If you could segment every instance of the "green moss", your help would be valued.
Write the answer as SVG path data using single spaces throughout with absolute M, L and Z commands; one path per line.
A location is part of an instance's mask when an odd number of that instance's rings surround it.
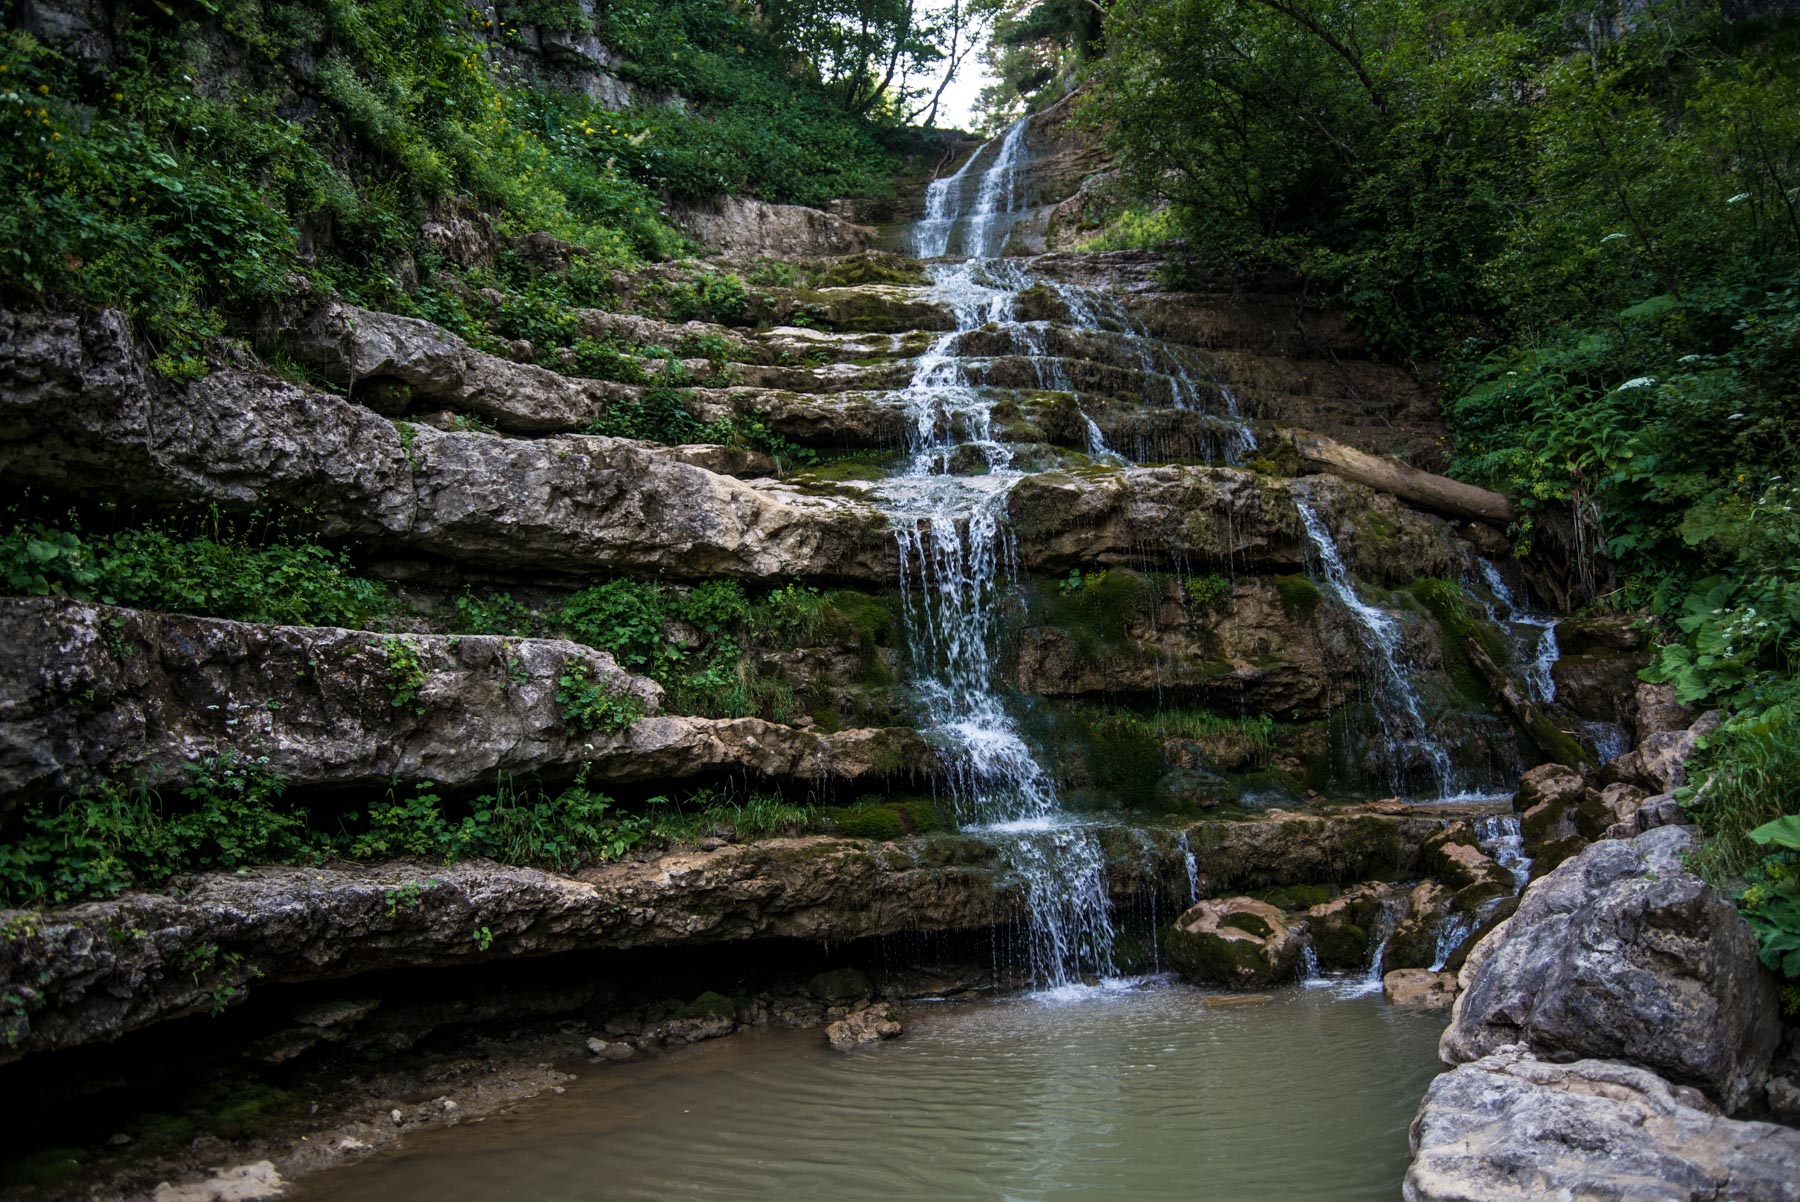
M 1316 611 L 1322 599 L 1320 591 L 1310 579 L 1302 574 L 1276 576 L 1274 583 L 1283 611 L 1291 618 L 1298 620 L 1309 620 Z
M 922 270 L 915 261 L 885 256 L 866 255 L 837 261 L 826 267 L 818 277 L 818 286 L 827 288 L 875 284 L 910 286 L 924 285 L 928 282 Z
M 1234 928 L 1245 931 L 1261 939 L 1266 939 L 1272 935 L 1274 929 L 1267 920 L 1256 914 L 1247 912 L 1237 912 L 1225 916 L 1220 922 L 1220 926 Z
M 714 991 L 705 991 L 671 1016 L 676 1019 L 734 1019 L 736 1015 L 736 1003 L 730 998 Z
M 53 1147 L 39 1150 L 6 1162 L 0 1169 L 0 1184 L 10 1188 L 51 1187 L 71 1180 L 81 1173 L 88 1153 L 84 1149 L 71 1147 Z
M 1107 658 L 1105 652 L 1136 651 L 1131 629 L 1134 624 L 1153 617 L 1160 583 L 1153 577 L 1127 569 L 1110 569 L 1095 573 L 1072 572 L 1067 579 L 1039 592 L 1037 617 L 1045 624 L 1060 627 L 1069 632 L 1086 663 L 1099 664 Z
M 926 833 L 942 829 L 944 821 L 936 806 L 930 801 L 916 800 L 865 804 L 838 811 L 834 816 L 837 832 L 848 837 L 889 841 L 913 834 Z
M 1151 809 L 1156 804 L 1156 784 L 1165 772 L 1161 739 L 1156 730 L 1135 715 L 1116 715 L 1094 722 L 1089 729 L 1087 764 L 1096 786 L 1117 793 L 1129 807 Z
M 1331 900 L 1337 891 L 1330 884 L 1300 884 L 1282 886 L 1253 895 L 1260 900 L 1286 912 L 1304 910 Z
M 1436 578 L 1426 578 L 1415 582 L 1408 590 L 1431 617 L 1438 630 L 1445 672 L 1458 692 L 1471 705 L 1490 706 L 1497 701 L 1485 677 L 1475 667 L 1468 650 L 1471 641 L 1480 646 L 1494 664 L 1506 663 L 1507 653 L 1496 633 L 1485 623 L 1478 621 L 1470 611 L 1462 589 L 1452 581 Z

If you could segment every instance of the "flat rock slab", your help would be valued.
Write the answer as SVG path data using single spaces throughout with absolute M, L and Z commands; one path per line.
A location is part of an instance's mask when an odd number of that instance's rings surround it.
M 178 897 L 135 893 L 42 915 L 0 910 L 0 1060 L 114 1038 L 156 1022 L 237 1004 L 265 985 L 345 978 L 367 971 L 435 967 L 580 950 L 616 950 L 784 937 L 833 944 L 890 933 L 981 929 L 1020 917 L 1021 896 L 997 876 L 994 861 L 963 855 L 955 866 L 930 866 L 930 838 L 886 844 L 820 836 L 774 840 L 593 868 L 574 877 L 477 861 L 455 864 L 395 862 L 363 866 L 280 867 L 202 876 Z M 469 935 L 483 927 L 492 938 L 480 946 Z
M 810 781 L 854 781 L 875 777 L 931 775 L 939 762 L 918 733 L 902 727 L 815 732 L 754 718 L 726 719 L 656 715 L 663 691 L 653 681 L 624 672 L 605 652 L 564 640 L 428 635 L 391 636 L 332 627 L 276 626 L 148 612 L 54 598 L 0 598 L 0 798 L 0 811 L 27 792 L 67 790 L 130 770 L 152 787 L 179 780 L 187 762 L 229 751 L 261 758 L 294 787 L 384 786 L 396 778 L 456 786 L 481 785 L 502 772 L 566 772 L 587 762 L 597 783 L 624 783 L 728 772 Z M 593 682 L 637 698 L 651 714 L 618 733 L 589 732 L 569 723 L 556 696 L 559 678 L 573 665 L 585 665 Z M 410 655 L 417 666 L 416 697 L 396 705 L 394 654 Z
M 1463 1066 L 1435 1079 L 1410 1130 L 1414 1159 L 1402 1189 L 1406 1202 L 1539 1202 L 1549 1199 L 1617 1202 L 1795 1202 L 1800 1199 L 1800 1131 L 1770 1123 L 1738 1121 L 1722 1117 L 1695 1089 L 1672 1085 L 1647 1070 L 1609 1061 L 1583 1060 L 1567 1064 L 1545 1063 L 1514 1046 Z

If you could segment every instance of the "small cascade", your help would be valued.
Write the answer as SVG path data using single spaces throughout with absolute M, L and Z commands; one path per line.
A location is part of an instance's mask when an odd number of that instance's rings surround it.
M 1483 816 L 1475 821 L 1477 845 L 1513 876 L 1516 891 L 1522 891 L 1529 881 L 1532 862 L 1525 850 L 1519 817 L 1509 814 Z
M 958 254 L 973 258 L 990 258 L 1001 254 L 1023 209 L 1022 171 L 1027 159 L 1024 142 L 1029 117 L 1020 117 L 996 142 L 985 143 L 954 175 L 932 182 L 926 192 L 926 216 L 912 230 L 912 253 L 919 258 L 938 258 Z
M 1303 947 L 1302 952 L 1300 978 L 1301 983 L 1313 982 L 1322 979 L 1320 964 L 1316 951 L 1309 940 Z
M 1370 942 L 1371 948 L 1369 964 L 1362 985 L 1366 990 L 1378 990 L 1381 986 L 1387 948 L 1398 928 L 1404 911 L 1404 899 L 1385 898 L 1380 902 Z
M 1560 656 L 1555 619 L 1531 610 L 1517 601 L 1497 566 L 1485 557 L 1480 560 L 1485 582 L 1497 605 L 1486 606 L 1489 619 L 1507 631 L 1515 646 L 1515 658 L 1522 668 L 1528 699 L 1541 703 L 1555 701 L 1554 666 Z
M 1515 815 L 1486 815 L 1475 821 L 1477 845 L 1511 875 L 1514 883 L 1514 895 L 1523 890 L 1530 880 L 1531 859 L 1525 851 L 1519 820 Z M 1446 915 L 1437 933 L 1432 971 L 1442 971 L 1452 955 L 1468 938 L 1488 920 L 1504 899 L 1492 898 L 1472 912 Z
M 1190 907 L 1199 903 L 1199 878 L 1196 855 L 1191 846 L 1187 831 L 1183 830 L 1179 835 L 1178 844 L 1182 854 L 1186 871 L 1189 897 L 1188 903 Z
M 1314 551 L 1322 585 L 1346 610 L 1364 634 L 1363 644 L 1373 661 L 1378 678 L 1374 706 L 1388 744 L 1409 743 L 1417 747 L 1430 764 L 1439 798 L 1453 797 L 1454 771 L 1448 751 L 1433 735 L 1425 717 L 1421 698 L 1412 684 L 1401 654 L 1401 627 L 1394 615 L 1364 602 L 1357 593 L 1329 529 L 1308 502 L 1296 496 L 1295 503 Z M 1403 786 L 1403 773 L 1397 757 L 1390 782 L 1397 793 Z

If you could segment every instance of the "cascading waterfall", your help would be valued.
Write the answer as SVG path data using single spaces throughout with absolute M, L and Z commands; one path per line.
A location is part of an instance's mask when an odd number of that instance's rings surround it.
M 1483 816 L 1474 821 L 1477 845 L 1513 878 L 1515 896 L 1529 883 L 1531 860 L 1524 848 L 1520 820 L 1513 814 Z M 1494 913 L 1504 898 L 1491 898 L 1471 912 L 1448 914 L 1439 926 L 1431 971 L 1442 971 L 1454 952 Z
M 1409 743 L 1417 747 L 1430 766 L 1439 798 L 1453 797 L 1454 768 L 1448 751 L 1432 732 L 1425 717 L 1421 698 L 1412 684 L 1402 657 L 1400 624 L 1393 615 L 1362 600 L 1351 581 L 1332 534 L 1308 501 L 1296 496 L 1295 503 L 1316 558 L 1320 583 L 1346 610 L 1365 636 L 1363 643 L 1374 663 L 1378 686 L 1374 691 L 1374 707 L 1389 744 Z M 1396 760 L 1390 784 L 1398 791 L 1403 787 L 1402 765 Z
M 1026 159 L 1024 140 L 1029 117 L 1021 117 L 1000 137 L 992 164 L 976 172 L 994 142 L 983 144 L 954 175 L 932 182 L 927 188 L 925 217 L 912 228 L 912 251 L 919 258 L 937 258 L 959 253 L 972 258 L 990 258 L 1001 254 L 1015 223 L 1007 218 L 1019 212 L 1023 204 L 1019 186 Z

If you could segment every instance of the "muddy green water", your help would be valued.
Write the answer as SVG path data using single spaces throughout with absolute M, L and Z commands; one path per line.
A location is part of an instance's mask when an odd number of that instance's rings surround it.
M 1322 988 L 1287 988 L 1262 1005 L 1208 1006 L 1203 992 L 1169 981 L 911 1010 L 905 1039 L 849 1055 L 831 1052 L 817 1030 L 752 1032 L 639 1063 L 595 1068 L 561 1096 L 485 1122 L 411 1136 L 400 1150 L 310 1180 L 296 1196 L 318 1202 L 670 1199 L 848 1202 L 909 1200 L 1007 1202 L 1103 1197 L 1133 1202 L 1291 1202 L 1397 1198 L 1407 1162 L 1406 1128 L 1437 1066 L 1435 1047 L 1444 1016 L 1398 1011 L 1374 996 Z

